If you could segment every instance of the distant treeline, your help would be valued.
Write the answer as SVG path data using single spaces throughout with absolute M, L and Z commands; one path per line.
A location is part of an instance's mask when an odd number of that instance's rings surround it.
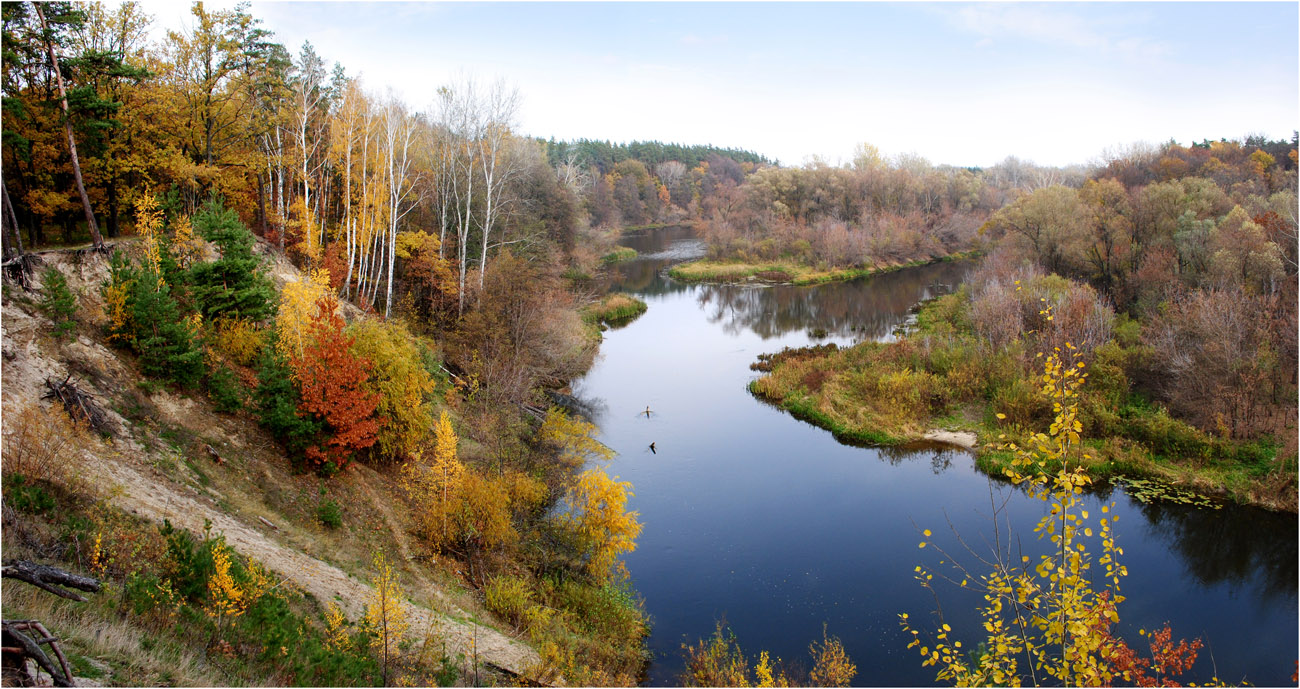
M 717 147 L 710 145 L 687 145 L 654 141 L 633 141 L 627 144 L 581 139 L 572 142 L 557 141 L 553 138 L 545 142 L 547 146 L 548 162 L 554 167 L 566 162 L 586 168 L 596 167 L 602 175 L 610 172 L 617 163 L 627 160 L 636 160 L 650 167 L 670 161 L 677 161 L 691 168 L 697 167 L 711 155 L 729 158 L 739 163 L 746 163 L 770 165 L 772 161 L 764 156 L 747 150 Z

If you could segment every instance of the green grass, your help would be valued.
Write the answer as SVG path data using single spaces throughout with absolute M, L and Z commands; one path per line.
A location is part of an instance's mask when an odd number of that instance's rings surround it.
M 600 260 L 602 265 L 610 265 L 635 259 L 639 253 L 635 249 L 628 247 L 618 247 L 618 248 L 602 256 Z
M 895 264 L 827 268 L 819 270 L 815 267 L 789 260 L 755 263 L 732 261 L 698 260 L 675 265 L 670 270 L 668 275 L 684 283 L 753 281 L 782 284 L 786 283 L 802 286 L 822 284 L 859 278 L 942 261 L 954 261 L 973 256 L 974 252 L 951 254 L 935 260 L 916 260 Z
M 582 316 L 585 321 L 592 324 L 602 324 L 610 326 L 618 326 L 627 324 L 644 313 L 647 309 L 647 305 L 644 301 L 626 294 L 616 293 L 607 296 L 600 301 L 583 309 Z

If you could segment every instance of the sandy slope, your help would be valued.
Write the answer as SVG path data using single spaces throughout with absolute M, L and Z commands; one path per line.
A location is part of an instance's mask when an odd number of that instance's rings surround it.
M 98 445 L 89 463 L 113 503 L 138 515 L 160 523 L 164 520 L 201 534 L 206 520 L 211 520 L 214 533 L 221 533 L 238 552 L 256 559 L 294 585 L 324 601 L 341 600 L 340 605 L 351 619 L 358 620 L 373 588 L 336 567 L 281 542 L 272 528 L 234 516 L 220 509 L 214 500 L 190 487 L 176 484 L 148 465 L 149 450 L 131 437 L 129 422 L 109 408 L 104 409 L 119 428 L 111 445 Z M 71 371 L 76 381 L 99 400 L 109 400 L 134 383 L 137 374 L 110 349 L 84 335 L 69 343 L 57 345 L 40 333 L 49 329 L 49 321 L 5 300 L 1 322 L 3 366 L 0 370 L 0 394 L 5 414 L 40 401 L 46 378 L 62 379 Z M 407 610 L 411 636 L 422 639 L 429 633 L 453 655 L 460 654 L 471 660 L 475 646 L 480 662 L 520 675 L 540 660 L 535 650 L 488 627 L 463 621 L 408 603 Z M 46 263 L 60 267 L 69 278 L 70 287 L 81 292 L 82 321 L 102 319 L 98 284 L 107 277 L 107 259 L 91 256 L 74 265 L 66 255 L 46 254 Z M 161 414 L 182 422 L 196 403 L 161 391 L 152 396 Z M 222 433 L 238 446 L 241 440 L 217 429 L 205 429 Z M 431 597 L 445 599 L 442 591 L 428 590 Z M 452 614 L 467 617 L 453 608 Z

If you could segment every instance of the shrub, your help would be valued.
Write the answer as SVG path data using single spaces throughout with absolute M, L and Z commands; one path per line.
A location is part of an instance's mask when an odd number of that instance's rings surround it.
M 3 460 L 5 474 L 20 474 L 28 478 L 61 486 L 75 494 L 90 485 L 83 481 L 85 463 L 84 452 L 92 441 L 85 425 L 73 419 L 60 408 L 33 405 L 16 410 L 5 409 L 4 426 L 5 430 Z
M 242 366 L 250 366 L 255 362 L 266 344 L 266 335 L 251 322 L 246 320 L 222 318 L 216 321 L 209 338 L 215 349 L 226 356 L 232 361 Z
M 43 288 L 42 309 L 55 324 L 55 336 L 63 339 L 75 331 L 76 325 L 74 318 L 77 310 L 76 297 L 68 287 L 66 279 L 62 273 L 55 268 L 49 267 L 44 271 L 42 280 Z
M 336 502 L 331 499 L 324 499 L 318 507 L 317 512 L 318 520 L 325 526 L 332 529 L 336 529 L 342 525 L 342 515 L 340 507 Z
M 529 629 L 535 622 L 539 622 L 546 616 L 544 612 L 533 611 L 538 607 L 529 588 L 527 581 L 519 577 L 506 575 L 493 578 L 484 589 L 485 603 L 488 609 L 522 629 Z
M 292 380 L 288 363 L 277 347 L 265 347 L 262 353 L 257 373 L 258 383 L 255 395 L 260 423 L 267 428 L 293 458 L 301 460 L 305 450 L 321 432 L 322 424 L 312 416 L 298 413 L 301 400 L 297 387 Z
M 244 407 L 247 391 L 243 385 L 229 368 L 225 366 L 219 366 L 207 376 L 206 385 L 208 394 L 213 401 L 215 409 L 220 412 L 233 413 L 240 410 Z
M 428 399 L 434 389 L 434 381 L 423 364 L 423 357 L 412 336 L 404 326 L 396 323 L 365 320 L 348 327 L 348 334 L 354 339 L 349 351 L 360 359 L 369 360 L 372 366 L 367 387 L 380 396 L 374 413 L 388 421 L 378 429 L 377 443 L 382 454 L 393 457 L 402 457 L 416 449 L 432 425 L 433 417 Z

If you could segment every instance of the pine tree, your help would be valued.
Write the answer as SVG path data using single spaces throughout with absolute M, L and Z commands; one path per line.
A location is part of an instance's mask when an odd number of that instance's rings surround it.
M 321 424 L 312 415 L 300 412 L 301 397 L 292 377 L 288 362 L 276 347 L 267 347 L 262 352 L 257 371 L 258 384 L 255 397 L 260 421 L 294 458 L 301 459 L 306 448 L 313 443 L 322 430 Z
M 192 223 L 203 238 L 217 245 L 221 251 L 221 257 L 213 262 L 196 264 L 188 270 L 192 295 L 199 310 L 210 320 L 219 316 L 257 321 L 264 319 L 272 313 L 275 295 L 271 282 L 264 272 L 261 259 L 252 253 L 253 236 L 239 220 L 235 211 L 224 207 L 215 201 L 211 201 L 193 218 Z

